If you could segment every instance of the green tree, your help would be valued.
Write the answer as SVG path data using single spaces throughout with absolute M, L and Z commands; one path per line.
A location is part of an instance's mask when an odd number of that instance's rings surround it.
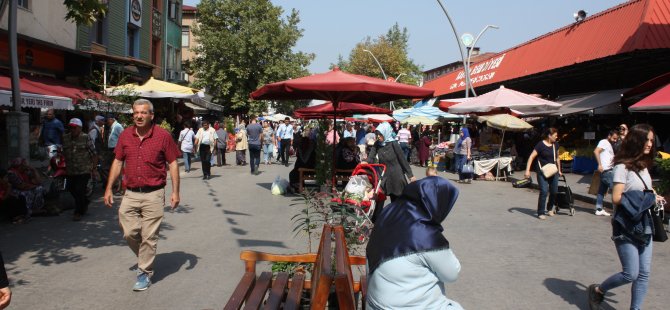
M 249 97 L 250 93 L 261 86 L 272 82 L 305 76 L 309 73 L 306 68 L 314 58 L 313 54 L 291 51 L 298 39 L 302 37 L 303 30 L 297 27 L 300 21 L 297 10 L 293 10 L 282 20 L 283 8 L 274 5 L 268 0 L 202 0 L 198 6 L 198 24 L 193 30 L 198 42 L 194 50 L 197 56 L 188 65 L 198 78 L 194 86 L 205 89 L 233 112 L 256 114 L 267 109 L 267 101 L 252 101 Z M 282 112 L 294 107 L 294 103 L 279 102 L 275 107 Z
M 78 25 L 90 26 L 100 18 L 105 16 L 107 9 L 107 4 L 99 0 L 64 0 L 63 3 L 66 7 L 68 12 L 65 17 L 65 20 L 74 22 Z
M 409 45 L 408 47 L 409 34 L 407 28 L 401 28 L 396 22 L 388 31 L 385 35 L 381 35 L 374 39 L 370 37 L 368 37 L 354 47 L 346 60 L 340 56 L 337 65 L 343 70 L 351 73 L 381 78 L 383 78 L 382 72 L 372 56 L 364 50 L 370 51 L 377 59 L 381 65 L 387 77 L 394 79 L 400 77 L 397 82 L 406 84 L 417 85 L 422 75 L 421 67 L 416 64 L 408 55 Z M 407 106 L 412 103 L 408 100 L 396 101 L 396 106 Z

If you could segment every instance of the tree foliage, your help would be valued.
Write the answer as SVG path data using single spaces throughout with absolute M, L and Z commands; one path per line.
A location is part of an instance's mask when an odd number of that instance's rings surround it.
M 381 35 L 374 39 L 369 36 L 355 46 L 350 53 L 348 59 L 340 57 L 338 61 L 338 66 L 343 70 L 351 73 L 381 78 L 383 78 L 382 72 L 375 60 L 366 50 L 370 51 L 378 60 L 387 77 L 395 79 L 398 78 L 397 82 L 414 85 L 418 85 L 422 75 L 421 67 L 415 64 L 413 60 L 409 58 L 408 54 L 409 46 L 408 47 L 409 34 L 407 28 L 401 28 L 396 22 L 388 31 L 385 35 Z M 410 101 L 403 101 L 404 105 L 408 105 Z
M 102 2 L 99 0 L 64 0 L 63 3 L 67 9 L 67 13 L 65 17 L 65 21 L 71 21 L 78 25 L 90 26 L 100 18 L 105 16 L 107 9 L 107 4 Z
M 298 39 L 302 37 L 303 30 L 297 27 L 300 21 L 297 10 L 293 10 L 282 20 L 283 8 L 274 5 L 268 0 L 202 0 L 198 6 L 198 24 L 194 27 L 193 32 L 198 41 L 193 50 L 197 56 L 188 64 L 197 78 L 194 87 L 204 88 L 232 112 L 249 113 L 258 113 L 266 109 L 268 102 L 262 101 L 251 101 L 249 97 L 250 93 L 261 86 L 272 82 L 305 76 L 309 73 L 306 68 L 314 58 L 313 54 L 291 51 Z M 280 103 L 275 106 L 280 111 L 285 111 L 284 105 L 288 105 L 292 108 L 294 103 Z

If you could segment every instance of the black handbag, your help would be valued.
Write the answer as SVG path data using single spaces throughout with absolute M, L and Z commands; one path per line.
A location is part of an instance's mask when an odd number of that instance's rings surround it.
M 650 209 L 651 216 L 653 225 L 653 233 L 652 240 L 655 242 L 665 242 L 668 238 L 668 236 L 663 223 L 664 212 L 664 208 L 663 204 L 656 203 L 655 207 Z M 649 190 L 647 185 L 637 171 L 635 173 L 642 182 L 648 192 Z

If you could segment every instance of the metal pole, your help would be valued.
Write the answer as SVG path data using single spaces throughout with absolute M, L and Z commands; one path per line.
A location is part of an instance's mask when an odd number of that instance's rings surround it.
M 384 79 L 386 80 L 387 78 L 387 76 L 384 71 L 383 68 L 380 63 L 372 52 L 366 49 L 363 49 L 363 51 L 369 53 L 373 58 L 379 67 L 382 73 Z
M 482 29 L 473 42 L 472 47 L 469 51 L 468 49 L 467 63 L 468 71 L 470 70 L 471 58 L 472 50 L 476 45 L 479 39 L 487 29 L 491 28 L 495 29 L 499 29 L 499 27 L 494 25 L 488 25 L 483 29 Z M 470 82 L 470 87 L 472 92 L 474 96 L 477 96 L 474 89 L 474 87 Z
M 464 71 L 466 76 L 466 81 L 465 98 L 468 98 L 469 88 L 470 80 L 468 67 L 466 63 L 466 59 L 464 54 L 463 51 L 463 47 L 461 42 L 459 39 L 457 31 L 453 22 L 445 7 L 440 0 L 437 0 L 438 3 L 446 16 L 447 17 L 452 29 L 456 40 L 458 44 L 459 50 L 464 67 Z
M 106 95 L 107 81 L 107 62 L 105 59 L 103 62 L 103 89 L 102 93 L 105 95 Z
M 17 0 L 9 0 L 8 24 L 9 42 L 10 65 L 11 69 L 11 81 L 13 104 L 14 111 L 19 112 L 21 111 L 21 105 L 22 101 L 21 96 L 21 92 L 19 76 L 18 49 L 17 34 Z

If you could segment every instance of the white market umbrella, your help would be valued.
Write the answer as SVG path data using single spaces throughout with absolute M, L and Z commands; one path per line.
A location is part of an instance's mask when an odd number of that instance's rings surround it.
M 463 102 L 450 106 L 448 109 L 450 113 L 464 114 L 471 113 L 485 113 L 497 110 L 513 110 L 517 114 L 549 112 L 557 110 L 562 106 L 560 104 L 500 86 L 500 88 Z

